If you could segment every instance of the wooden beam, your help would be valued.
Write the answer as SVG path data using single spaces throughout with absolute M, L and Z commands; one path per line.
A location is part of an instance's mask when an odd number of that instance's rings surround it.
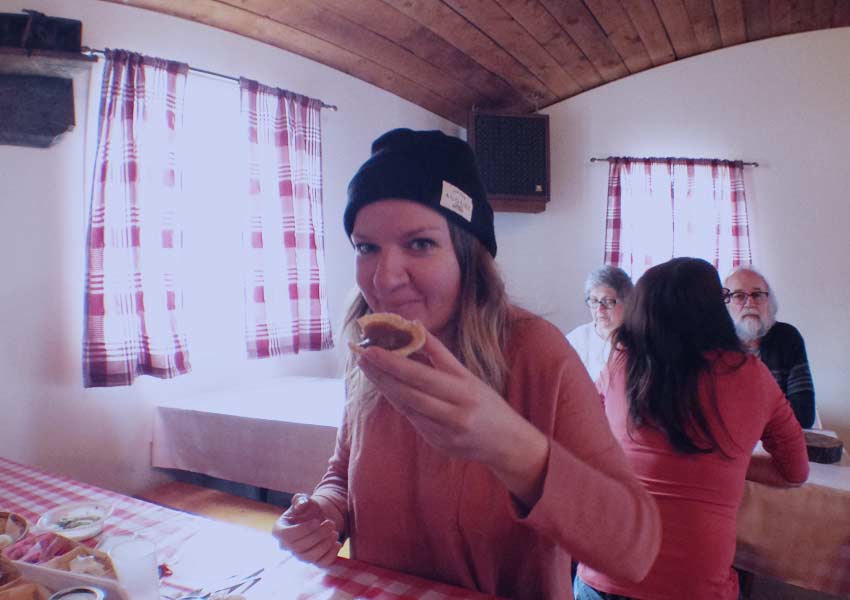
M 518 110 L 530 110 L 534 107 L 502 79 L 472 60 L 468 56 L 416 21 L 380 0 L 313 0 L 318 4 L 335 11 L 346 18 L 408 50 L 446 74 L 475 90 L 480 96 L 476 102 L 482 107 L 503 108 L 512 107 Z
M 654 4 L 643 0 L 621 0 L 625 9 L 628 13 L 638 32 L 648 52 L 654 66 L 665 64 L 673 61 L 676 57 L 664 26 Z
M 846 0 L 835 0 L 835 12 L 832 16 L 832 27 L 850 27 L 850 1 Z
M 635 73 L 642 71 L 652 66 L 652 61 L 646 47 L 628 14 L 619 0 L 585 0 L 586 5 L 603 30 L 630 72 Z
M 705 52 L 717 49 L 722 47 L 722 43 L 713 4 L 704 0 L 685 0 L 685 4 L 697 41 L 700 52 Z
M 629 72 L 616 50 L 584 3 L 580 0 L 541 0 L 543 5 L 575 42 L 602 77 L 604 81 L 609 82 L 627 76 Z
M 480 31 L 461 15 L 444 2 L 436 0 L 384 0 L 389 4 L 412 18 L 468 55 L 474 60 L 492 72 L 498 74 L 520 93 L 523 97 L 540 104 L 548 104 L 558 99 L 553 93 L 523 65 L 486 35 Z
M 832 16 L 835 8 L 835 0 L 815 0 L 813 9 L 814 15 L 814 22 L 813 29 L 823 29 L 831 27 Z M 850 6 L 850 2 L 844 2 L 849 6 Z
M 850 0 L 836 0 L 833 14 L 832 27 L 843 27 L 850 26 Z
M 504 10 L 520 23 L 572 78 L 582 90 L 587 90 L 602 84 L 602 78 L 581 50 L 548 11 L 539 0 L 497 0 Z
M 794 0 L 791 6 L 790 23 L 790 29 L 792 33 L 810 31 L 816 28 L 815 22 L 816 18 L 814 0 Z
M 694 54 L 776 35 L 850 25 L 850 0 L 181 0 L 103 0 L 188 19 L 263 42 L 307 58 L 381 88 L 464 127 L 471 107 L 491 111 L 527 113 L 607 82 Z M 329 102 L 342 105 L 341 99 L 327 98 Z M 245 75 L 250 77 L 251 63 L 247 62 Z
M 465 110 L 474 105 L 481 96 L 466 84 L 454 78 L 452 73 L 444 72 L 402 47 L 340 15 L 333 10 L 304 0 L 251 0 L 250 4 L 236 0 L 219 0 L 236 7 L 249 7 L 252 12 L 274 20 L 331 44 L 340 45 L 344 41 L 344 49 L 411 80 Z
M 740 0 L 713 0 L 714 6 L 723 47 L 726 47 L 742 43 L 747 41 L 747 31 L 745 26 L 744 11 Z M 760 2 L 764 2 L 764 0 L 754 0 Z
M 768 0 L 744 0 L 744 14 L 747 37 L 747 41 L 754 41 L 770 37 L 771 33 L 770 6 Z
M 558 98 L 572 96 L 581 91 L 580 86 L 522 25 L 516 21 L 501 5 L 494 0 L 443 0 L 451 7 L 521 63 Z
M 832 16 L 832 27 L 850 27 L 850 0 L 835 0 L 835 11 Z
M 402 74 L 449 100 L 464 107 L 473 105 L 481 95 L 469 86 L 453 77 L 453 73 L 444 72 L 395 43 L 338 14 L 332 9 L 320 6 L 312 1 L 308 3 L 301 0 L 289 0 L 285 2 L 254 0 L 253 6 L 272 18 L 330 43 L 339 44 L 339 40 L 344 40 L 346 49 L 385 67 Z
M 771 24 L 771 34 L 775 36 L 788 34 L 792 32 L 791 25 L 791 0 L 769 0 Z
M 297 29 L 243 9 L 215 0 L 183 0 L 178 3 L 167 0 L 104 0 L 115 4 L 129 5 L 195 21 L 244 36 L 249 31 L 251 38 L 305 57 L 363 80 L 412 102 L 461 126 L 466 126 L 467 110 L 449 101 L 417 83 L 393 71 L 338 46 L 305 33 Z M 342 104 L 339 99 L 328 99 L 335 104 Z
M 655 6 L 662 21 L 674 50 L 676 58 L 684 58 L 699 53 L 699 46 L 691 20 L 683 0 L 655 0 Z

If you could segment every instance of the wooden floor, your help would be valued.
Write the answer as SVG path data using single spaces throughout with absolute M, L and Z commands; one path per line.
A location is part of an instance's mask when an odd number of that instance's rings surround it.
M 179 481 L 173 481 L 155 487 L 136 496 L 140 499 L 173 509 L 251 528 L 266 533 L 271 532 L 275 522 L 286 508 L 193 484 Z M 347 541 L 340 552 L 340 556 L 349 557 Z
M 265 532 L 270 532 L 276 520 L 284 510 L 280 507 L 193 484 L 177 481 L 172 481 L 148 490 L 136 497 L 157 504 L 190 513 L 204 516 L 245 526 Z

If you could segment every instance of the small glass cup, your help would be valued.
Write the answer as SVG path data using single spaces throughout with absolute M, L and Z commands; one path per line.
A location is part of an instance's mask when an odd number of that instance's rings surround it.
M 127 541 L 120 542 L 108 551 L 117 572 L 118 582 L 132 600 L 160 600 L 158 566 L 156 556 L 156 546 L 152 541 L 141 538 L 134 538 Z

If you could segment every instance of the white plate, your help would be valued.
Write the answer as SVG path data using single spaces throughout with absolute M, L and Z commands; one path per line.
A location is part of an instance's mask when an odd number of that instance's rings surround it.
M 48 531 L 57 533 L 72 540 L 79 541 L 93 537 L 102 531 L 105 520 L 111 515 L 113 507 L 108 503 L 86 502 L 77 502 L 63 505 L 45 512 L 34 527 L 38 531 Z

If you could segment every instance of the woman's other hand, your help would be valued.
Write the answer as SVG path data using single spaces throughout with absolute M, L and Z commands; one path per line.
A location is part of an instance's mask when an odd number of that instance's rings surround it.
M 339 540 L 339 533 L 334 522 L 326 517 L 318 503 L 306 494 L 294 494 L 290 507 L 278 518 L 273 528 L 272 534 L 278 541 L 281 548 L 289 551 L 303 561 L 323 567 L 330 566 L 334 561 L 341 547 Z
M 493 472 L 520 501 L 528 507 L 533 506 L 540 494 L 549 448 L 548 438 L 522 417 L 494 390 L 466 369 L 436 337 L 429 333 L 421 353 L 429 364 L 394 355 L 380 348 L 369 348 L 359 358 L 359 366 L 366 376 L 392 405 L 406 417 L 426 442 L 450 456 L 479 461 L 490 467 Z

